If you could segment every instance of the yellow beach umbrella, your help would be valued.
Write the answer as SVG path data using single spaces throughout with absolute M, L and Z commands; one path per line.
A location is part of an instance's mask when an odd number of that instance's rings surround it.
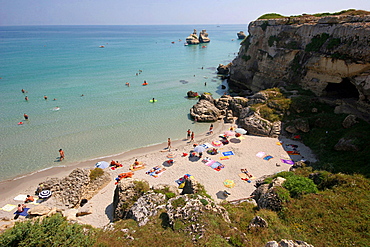
M 225 184 L 223 185 L 229 188 L 233 188 L 235 185 L 235 184 L 233 180 L 228 180 L 230 179 L 226 180 L 223 182 Z

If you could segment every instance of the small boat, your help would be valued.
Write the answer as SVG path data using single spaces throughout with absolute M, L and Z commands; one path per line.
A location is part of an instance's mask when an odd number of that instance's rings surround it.
M 202 46 L 202 48 L 207 48 L 207 46 Z
M 99 46 L 99 48 L 106 48 L 104 47 L 106 46 L 103 45 Z
M 173 41 L 170 43 L 174 44 L 176 42 Z

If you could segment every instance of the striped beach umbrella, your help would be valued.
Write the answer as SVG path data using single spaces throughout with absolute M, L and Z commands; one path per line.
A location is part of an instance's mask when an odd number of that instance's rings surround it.
M 53 193 L 49 190 L 43 190 L 39 193 L 38 197 L 39 195 L 39 198 L 44 199 L 49 198 L 52 194 Z

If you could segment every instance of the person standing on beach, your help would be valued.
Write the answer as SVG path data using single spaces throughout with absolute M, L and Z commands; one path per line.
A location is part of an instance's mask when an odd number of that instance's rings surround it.
M 60 159 L 58 160 L 62 161 L 65 157 L 64 151 L 61 149 L 59 149 L 60 157 Z
M 190 129 L 188 129 L 187 132 L 187 139 L 190 139 L 191 133 Z
M 167 147 L 170 151 L 171 145 L 171 140 L 172 139 L 168 138 L 168 147 Z
M 194 132 L 192 132 L 191 135 L 191 140 L 189 141 L 194 141 Z
M 213 134 L 213 124 L 210 125 L 209 134 Z
M 25 120 L 28 120 L 29 117 L 28 116 L 25 112 L 24 115 Z

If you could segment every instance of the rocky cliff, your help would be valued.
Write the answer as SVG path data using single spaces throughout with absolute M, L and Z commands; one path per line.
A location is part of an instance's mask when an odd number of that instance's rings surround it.
M 312 91 L 316 95 L 320 97 L 330 97 L 350 101 L 356 109 L 365 112 L 370 112 L 370 12 L 360 15 L 344 15 L 320 17 L 309 16 L 278 18 L 280 19 L 258 20 L 250 23 L 248 28 L 249 36 L 242 41 L 239 53 L 232 63 L 230 70 L 229 86 L 234 90 L 242 91 L 246 90 L 256 92 L 268 88 L 293 84 L 297 84 Z

